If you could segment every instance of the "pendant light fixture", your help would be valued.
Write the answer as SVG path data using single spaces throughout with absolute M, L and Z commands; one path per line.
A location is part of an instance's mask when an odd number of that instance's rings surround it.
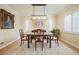
M 46 4 L 32 4 L 33 8 L 33 12 L 32 19 L 47 19 L 47 15 L 45 13 L 45 8 Z M 43 14 L 40 15 L 36 15 L 35 12 L 36 10 L 35 9 L 36 5 L 37 7 L 42 6 L 43 8 Z

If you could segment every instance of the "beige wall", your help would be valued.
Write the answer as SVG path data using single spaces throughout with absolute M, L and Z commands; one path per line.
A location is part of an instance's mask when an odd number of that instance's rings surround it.
M 14 40 L 19 38 L 19 37 L 18 33 L 19 35 L 18 30 L 20 25 L 19 24 L 19 17 L 16 12 L 7 6 L 5 5 L 0 5 L 0 8 L 4 9 L 11 13 L 15 15 L 14 22 L 15 20 L 14 27 L 16 28 L 12 29 L 0 29 L 0 43 L 3 42 L 6 44 Z
M 64 16 L 67 14 L 73 13 L 74 12 L 79 11 L 79 5 L 71 5 L 62 10 L 61 11 L 57 16 L 57 29 L 58 27 L 61 31 L 61 35 L 62 39 L 63 40 L 67 41 L 76 46 L 79 47 L 79 33 L 77 34 L 72 33 L 64 32 Z
M 25 28 L 26 30 L 26 24 L 25 23 L 28 19 L 30 22 L 30 16 L 20 16 L 20 28 L 26 31 Z M 29 32 L 31 28 L 31 22 L 29 26 Z
M 30 21 L 29 27 L 29 31 L 31 31 L 31 30 L 36 28 L 32 27 L 32 22 L 33 24 L 32 20 L 30 16 L 20 16 L 20 24 L 21 24 L 20 28 L 22 28 L 26 31 L 25 29 L 26 27 L 25 23 L 27 19 L 28 20 Z M 52 16 L 48 15 L 48 20 L 52 20 L 53 24 L 52 28 L 56 28 L 56 16 Z M 49 28 L 46 28 L 46 30 L 49 30 Z

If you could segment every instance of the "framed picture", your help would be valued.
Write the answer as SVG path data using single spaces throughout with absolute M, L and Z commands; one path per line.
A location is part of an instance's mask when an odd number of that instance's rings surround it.
M 45 28 L 47 25 L 47 20 L 41 20 L 43 19 L 39 20 L 34 20 L 32 21 L 34 29 L 35 28 Z
M 13 29 L 14 27 L 14 15 L 2 9 L 0 11 L 1 16 L 0 17 L 0 24 L 1 22 L 0 27 L 2 29 Z
M 31 17 L 32 21 L 32 27 L 35 28 L 45 28 L 43 29 L 47 28 L 48 24 L 47 26 L 48 22 L 48 20 L 46 15 L 36 15 Z

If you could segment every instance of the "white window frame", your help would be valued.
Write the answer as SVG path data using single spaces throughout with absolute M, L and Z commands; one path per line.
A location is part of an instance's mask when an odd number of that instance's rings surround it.
M 64 31 L 70 33 L 72 33 L 79 34 L 79 24 L 78 27 L 78 31 L 76 32 L 73 31 L 73 14 L 75 13 L 79 13 L 79 11 L 78 11 L 76 12 L 75 12 L 68 14 L 64 16 Z M 65 24 L 66 26 L 65 21 L 65 17 L 69 15 L 71 15 L 71 31 L 66 31 Z M 79 15 L 78 17 L 78 25 L 79 23 Z M 74 22 L 74 24 L 75 24 L 75 23 Z

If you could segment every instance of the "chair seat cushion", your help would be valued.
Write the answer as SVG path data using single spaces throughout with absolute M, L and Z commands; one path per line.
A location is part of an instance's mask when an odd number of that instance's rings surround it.
M 51 37 L 51 39 L 57 39 L 57 37 Z
M 23 37 L 22 40 L 26 40 L 26 37 Z

